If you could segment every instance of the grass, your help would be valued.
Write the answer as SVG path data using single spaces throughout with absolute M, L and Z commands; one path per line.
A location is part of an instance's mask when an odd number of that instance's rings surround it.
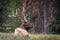
M 23 38 L 16 36 L 13 35 L 13 33 L 0 33 L 0 40 L 60 40 L 60 35 L 54 34 L 29 34 L 30 38 Z

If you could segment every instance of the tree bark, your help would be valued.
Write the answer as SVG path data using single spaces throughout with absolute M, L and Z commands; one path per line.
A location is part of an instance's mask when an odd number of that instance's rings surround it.
M 49 14 L 51 13 L 52 15 L 53 9 L 53 2 L 55 1 L 47 0 L 23 0 L 23 8 L 22 15 L 21 19 L 22 17 L 21 22 L 21 26 L 20 27 L 25 29 L 29 31 L 29 32 L 38 33 L 44 33 L 42 32 L 46 33 L 48 28 L 48 22 L 49 24 L 48 20 L 49 22 L 48 17 L 52 16 Z

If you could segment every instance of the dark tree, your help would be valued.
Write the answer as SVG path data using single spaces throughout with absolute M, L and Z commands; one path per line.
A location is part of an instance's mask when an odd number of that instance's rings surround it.
M 52 18 L 52 14 L 54 6 L 54 0 L 23 0 L 23 8 L 21 20 L 21 26 L 19 26 L 29 31 L 30 32 L 36 33 L 34 32 L 39 33 L 47 33 L 49 30 L 49 25 L 48 27 L 49 23 L 49 20 L 48 20 L 51 16 Z M 52 19 L 51 18 L 51 20 L 52 20 Z

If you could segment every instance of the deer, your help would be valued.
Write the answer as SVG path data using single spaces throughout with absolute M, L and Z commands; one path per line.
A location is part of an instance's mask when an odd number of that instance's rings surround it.
M 29 37 L 29 33 L 24 29 L 22 28 L 16 28 L 14 32 L 15 37 L 16 36 L 25 37 Z

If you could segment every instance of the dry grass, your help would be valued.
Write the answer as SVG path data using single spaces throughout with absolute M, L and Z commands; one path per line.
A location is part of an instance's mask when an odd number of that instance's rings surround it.
M 0 33 L 0 40 L 60 40 L 60 35 L 54 34 L 29 34 L 30 37 L 28 39 L 27 37 L 23 38 L 16 36 L 13 35 L 13 33 Z

